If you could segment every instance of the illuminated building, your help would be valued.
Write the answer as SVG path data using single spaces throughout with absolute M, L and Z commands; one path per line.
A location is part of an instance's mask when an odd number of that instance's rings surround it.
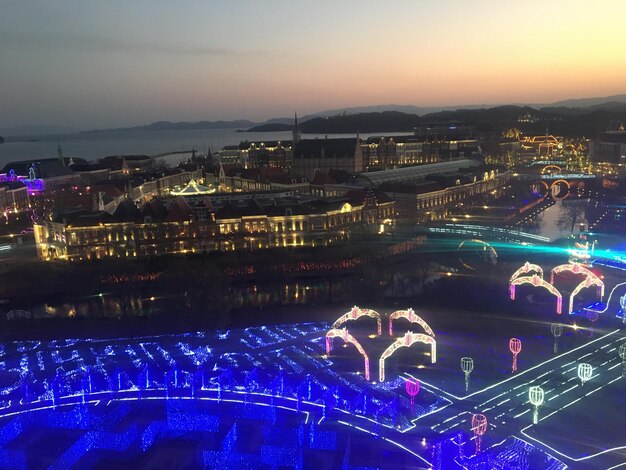
M 207 174 L 206 178 L 208 182 L 217 186 L 224 190 L 233 191 L 278 191 L 291 190 L 303 194 L 309 194 L 309 182 L 304 178 L 291 176 L 284 170 L 280 168 L 270 167 L 245 168 L 240 165 L 228 164 L 220 164 L 217 174 Z
M 478 141 L 473 139 L 454 140 L 450 139 L 436 139 L 428 140 L 412 136 L 398 136 L 394 137 L 373 137 L 362 143 L 362 150 L 364 165 L 369 169 L 388 169 L 405 165 L 418 165 L 467 158 L 479 153 Z
M 45 220 L 35 222 L 35 240 L 39 258 L 43 260 L 63 259 L 74 261 L 107 258 L 129 258 L 171 254 L 263 249 L 275 247 L 322 246 L 351 238 L 355 234 L 388 233 L 394 226 L 394 202 L 381 193 L 356 191 L 341 199 L 327 200 L 302 200 L 294 197 L 276 198 L 232 198 L 221 203 L 217 195 L 208 195 L 206 201 L 198 198 L 178 197 L 165 200 L 152 199 L 140 209 L 129 199 L 124 199 L 111 214 L 105 211 L 90 212 L 83 209 L 53 213 Z
M 352 173 L 358 173 L 364 171 L 364 163 L 361 145 L 361 140 L 358 136 L 355 138 L 337 138 L 311 139 L 299 140 L 294 146 L 293 154 L 292 171 L 292 175 L 306 177 L 310 179 L 314 176 L 315 172 L 319 170 L 324 171 L 332 169 L 346 171 Z
M 244 166 L 246 168 L 269 167 L 288 169 L 291 167 L 292 153 L 292 145 L 290 141 L 282 142 L 281 141 L 255 142 L 243 141 L 238 145 L 234 145 L 223 147 L 218 153 L 220 164 L 235 164 Z
M 615 128 L 615 130 L 607 131 L 598 136 L 590 147 L 590 153 L 591 161 L 595 163 L 604 163 L 622 167 L 626 166 L 626 133 L 623 124 L 619 123 Z
M 17 212 L 29 208 L 30 203 L 28 187 L 23 181 L 5 181 L 0 183 L 0 211 L 12 211 Z
M 535 156 L 550 157 L 557 154 L 563 147 L 563 137 L 557 137 L 550 135 L 542 135 L 538 136 L 534 136 L 524 137 L 522 140 L 522 150 L 529 151 Z
M 453 207 L 480 196 L 498 197 L 511 177 L 510 171 L 500 172 L 497 168 L 480 164 L 474 160 L 464 159 L 459 160 L 366 173 L 359 175 L 359 179 L 364 183 L 378 187 L 396 201 L 398 212 L 402 218 L 423 222 L 441 219 L 447 217 Z

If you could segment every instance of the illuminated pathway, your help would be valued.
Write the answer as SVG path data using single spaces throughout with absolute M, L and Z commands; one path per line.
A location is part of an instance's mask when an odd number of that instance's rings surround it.
M 366 382 L 351 366 L 349 372 L 333 366 L 334 357 L 325 355 L 325 336 L 330 324 L 309 323 L 266 327 L 254 327 L 238 330 L 102 340 L 28 341 L 0 344 L 0 458 L 3 445 L 20 435 L 12 420 L 36 410 L 74 406 L 83 403 L 96 403 L 99 409 L 112 401 L 155 400 L 199 400 L 245 403 L 294 411 L 304 415 L 306 421 L 353 429 L 383 440 L 415 458 L 415 466 L 426 467 L 436 464 L 437 445 L 443 438 L 448 448 L 459 430 L 469 435 L 471 415 L 478 412 L 487 415 L 490 428 L 486 437 L 489 445 L 513 435 L 572 466 L 586 456 L 570 455 L 556 444 L 550 448 L 537 440 L 535 429 L 542 429 L 554 419 L 570 411 L 587 398 L 604 393 L 604 387 L 623 386 L 621 363 L 616 350 L 624 334 L 616 330 L 493 385 L 465 396 L 456 396 L 422 381 L 420 417 L 412 421 L 402 379 L 391 377 L 385 384 Z M 541 384 L 546 393 L 538 426 L 531 426 L 531 407 L 528 402 L 528 387 Z M 622 463 L 614 450 L 601 455 L 586 457 L 593 467 L 607 468 Z M 590 363 L 595 370 L 589 382 L 581 386 L 576 374 L 580 362 Z M 360 363 L 353 349 L 347 349 L 342 364 Z
M 584 345 L 564 353 L 519 373 L 503 381 L 463 397 L 450 394 L 432 385 L 422 382 L 423 386 L 435 389 L 450 399 L 452 403 L 444 409 L 416 421 L 421 425 L 427 426 L 433 431 L 443 434 L 471 428 L 472 413 L 482 413 L 488 416 L 490 429 L 500 436 L 514 435 L 531 443 L 537 444 L 547 452 L 569 463 L 585 461 L 593 462 L 594 468 L 604 468 L 626 462 L 626 441 L 599 454 L 577 455 L 550 446 L 529 434 L 534 426 L 540 426 L 548 419 L 585 399 L 593 400 L 593 395 L 606 387 L 626 379 L 622 379 L 622 364 L 617 352 L 618 346 L 624 342 L 624 335 L 617 329 Z M 539 424 L 532 426 L 532 406 L 529 402 L 528 393 L 529 387 L 540 385 L 545 392 L 545 401 L 539 412 Z M 589 382 L 582 385 L 577 373 L 579 363 L 592 364 L 593 374 Z M 584 432 L 584 423 L 580 422 L 580 433 Z

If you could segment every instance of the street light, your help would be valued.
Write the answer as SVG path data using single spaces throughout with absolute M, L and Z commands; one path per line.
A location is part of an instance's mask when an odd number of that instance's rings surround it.
M 521 352 L 522 348 L 522 344 L 520 339 L 516 338 L 511 338 L 509 342 L 509 348 L 510 350 L 513 355 L 512 370 L 513 373 L 517 371 L 517 357 L 520 352 Z
M 476 438 L 476 454 L 480 453 L 481 443 L 481 439 L 482 435 L 484 435 L 487 430 L 487 419 L 485 415 L 481 414 L 474 414 L 472 417 L 472 430 Z
M 592 377 L 593 372 L 593 368 L 590 364 L 586 363 L 582 363 L 578 365 L 578 371 L 577 369 L 578 376 L 581 381 L 581 385 L 582 385 Z
M 468 392 L 470 380 L 470 375 L 473 370 L 474 367 L 474 363 L 472 358 L 468 357 L 464 357 L 462 358 L 461 359 L 461 368 L 464 373 L 465 377 L 465 389 L 466 393 Z
M 553 350 L 555 354 L 558 352 L 558 339 L 562 334 L 563 329 L 563 325 L 559 323 L 555 323 L 551 324 L 551 332 L 555 339 L 554 340 L 554 345 Z
M 530 403 L 534 406 L 533 417 L 533 424 L 538 424 L 538 407 L 542 405 L 544 400 L 544 390 L 539 386 L 532 386 L 529 390 L 529 399 Z

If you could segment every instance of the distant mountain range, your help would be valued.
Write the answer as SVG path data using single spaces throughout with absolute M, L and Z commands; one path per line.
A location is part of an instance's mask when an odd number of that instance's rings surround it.
M 534 113 L 544 120 L 544 129 L 546 119 L 556 121 L 565 116 L 582 116 L 592 113 L 608 113 L 622 119 L 620 114 L 626 107 L 626 94 L 603 97 L 564 100 L 549 104 L 520 104 L 504 106 L 485 105 L 437 106 L 394 105 L 396 104 L 350 107 L 327 110 L 299 117 L 303 132 L 378 132 L 411 130 L 415 123 L 427 120 L 457 119 L 472 122 L 481 115 L 483 119 L 490 115 L 496 119 L 505 110 L 510 110 L 514 113 Z M 269 118 L 266 122 L 255 122 L 244 119 L 227 121 L 223 120 L 213 121 L 181 122 L 160 121 L 139 126 L 82 131 L 87 133 L 110 132 L 215 129 L 237 129 L 261 132 L 289 130 L 294 122 L 292 117 Z M 18 126 L 10 128 L 0 129 L 0 136 L 26 136 L 75 133 L 76 129 L 48 126 Z M 389 125 L 399 125 L 402 121 L 402 128 L 389 129 Z M 611 116 L 599 118 L 602 123 Z M 387 125 L 380 117 L 388 119 Z M 381 124 L 383 128 L 372 128 Z M 411 116 L 403 119 L 400 115 Z M 484 113 L 490 110 L 496 110 L 490 113 Z M 510 116 L 505 121 L 510 122 Z M 361 116 L 357 120 L 354 116 Z

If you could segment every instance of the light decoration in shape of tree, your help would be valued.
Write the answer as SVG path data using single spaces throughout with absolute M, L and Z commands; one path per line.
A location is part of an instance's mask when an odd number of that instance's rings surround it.
M 410 398 L 411 414 L 413 414 L 415 397 L 419 393 L 420 387 L 420 382 L 416 379 L 411 378 L 406 380 L 405 385 L 405 389 Z
M 481 447 L 481 442 L 482 436 L 486 433 L 487 429 L 487 419 L 485 415 L 481 414 L 474 414 L 472 417 L 472 430 L 475 436 L 476 446 L 476 454 L 480 453 Z
M 467 394 L 470 382 L 470 375 L 473 370 L 474 366 L 474 360 L 470 357 L 461 357 L 461 368 L 464 373 L 465 377 L 465 390 Z
M 578 365 L 577 373 L 582 385 L 586 382 L 592 377 L 593 373 L 593 367 L 588 363 L 582 363 Z
M 509 349 L 510 351 L 513 355 L 512 367 L 512 371 L 514 374 L 517 370 L 517 357 L 520 352 L 521 352 L 522 348 L 522 343 L 520 339 L 516 338 L 511 338 L 509 342 Z
M 558 339 L 562 334 L 563 329 L 563 325 L 559 323 L 552 323 L 551 326 L 551 332 L 555 339 L 554 338 L 554 343 L 553 350 L 555 354 L 558 352 Z
M 625 342 L 620 345 L 618 352 L 619 356 L 622 360 L 623 368 L 622 373 L 622 377 L 626 377 L 626 342 Z
M 529 390 L 529 399 L 530 403 L 534 406 L 533 415 L 533 424 L 538 424 L 538 409 L 543 403 L 545 394 L 543 389 L 539 386 L 532 386 Z

